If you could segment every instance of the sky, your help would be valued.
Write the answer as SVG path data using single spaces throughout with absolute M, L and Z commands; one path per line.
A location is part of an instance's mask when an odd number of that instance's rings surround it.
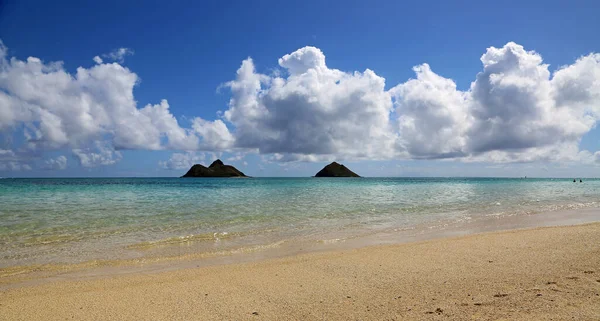
M 252 176 L 311 176 L 330 161 L 340 161 L 362 176 L 421 176 L 600 177 L 600 74 L 599 1 L 458 1 L 292 1 L 84 1 L 61 2 L 0 0 L 0 177 L 139 177 L 182 176 L 193 163 L 208 165 L 217 157 Z

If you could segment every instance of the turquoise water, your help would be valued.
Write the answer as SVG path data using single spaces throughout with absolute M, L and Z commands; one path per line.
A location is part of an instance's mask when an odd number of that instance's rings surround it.
M 581 183 L 566 179 L 435 178 L 261 178 L 237 179 L 124 178 L 83 178 L 79 179 L 0 179 L 0 267 L 47 263 L 69 263 L 100 259 L 139 258 L 176 248 L 179 254 L 184 244 L 187 252 L 214 251 L 250 245 L 267 245 L 282 241 L 307 240 L 318 242 L 392 230 L 471 220 L 479 217 L 519 215 L 584 207 L 596 207 L 600 201 L 600 180 L 588 179 Z

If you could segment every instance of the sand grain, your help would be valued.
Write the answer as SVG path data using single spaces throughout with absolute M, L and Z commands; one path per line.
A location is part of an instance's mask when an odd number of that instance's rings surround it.
M 65 281 L 9 289 L 0 293 L 0 320 L 130 320 L 134 319 L 157 320 L 294 320 L 302 319 L 457 320 L 600 320 L 600 223 L 584 225 L 503 232 L 388 246 L 373 247 L 327 253 L 316 253 L 266 261 L 155 273 L 103 277 L 95 280 Z

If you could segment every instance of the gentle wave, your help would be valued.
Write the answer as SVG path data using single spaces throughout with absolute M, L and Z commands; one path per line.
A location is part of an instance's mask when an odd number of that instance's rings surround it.
M 574 183 L 568 179 L 441 178 L 368 178 L 356 180 L 297 178 L 256 178 L 240 180 L 216 179 L 211 180 L 166 178 L 115 178 L 81 179 L 2 179 L 0 186 L 0 267 L 55 263 L 75 263 L 94 260 L 133 259 L 153 255 L 170 255 L 170 248 L 178 255 L 230 250 L 246 246 L 258 246 L 288 240 L 334 243 L 383 231 L 402 231 L 421 225 L 433 229 L 487 217 L 507 217 L 600 206 L 600 180 L 584 178 L 584 183 Z

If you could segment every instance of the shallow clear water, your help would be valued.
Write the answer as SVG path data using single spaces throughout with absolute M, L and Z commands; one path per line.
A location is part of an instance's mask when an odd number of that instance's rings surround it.
M 123 178 L 82 178 L 78 179 L 0 179 L 0 267 L 46 263 L 70 263 L 88 260 L 144 257 L 170 245 L 193 244 L 187 251 L 211 251 L 248 245 L 265 245 L 284 240 L 325 240 L 350 237 L 380 231 L 467 220 L 485 216 L 515 215 L 583 207 L 595 207 L 600 200 L 600 180 L 588 179 L 581 183 L 566 179 L 442 178 L 261 178 L 237 179 Z

